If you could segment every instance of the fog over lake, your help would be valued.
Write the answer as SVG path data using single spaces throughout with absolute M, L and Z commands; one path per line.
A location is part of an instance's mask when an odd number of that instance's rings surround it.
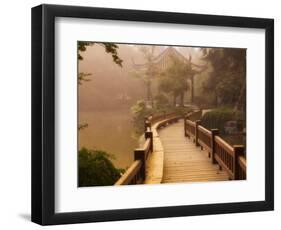
M 123 109 L 119 110 L 111 110 L 89 111 L 79 113 L 81 120 L 87 121 L 89 127 L 80 132 L 79 137 L 79 142 L 80 146 L 84 146 L 91 149 L 105 150 L 109 153 L 114 155 L 115 159 L 113 159 L 114 164 L 118 167 L 125 168 L 129 166 L 133 161 L 133 154 L 134 148 L 138 147 L 138 142 L 137 138 L 133 137 L 134 131 L 133 126 L 131 121 L 130 123 L 131 116 L 131 112 L 127 109 Z
M 86 78 L 90 81 L 84 81 L 79 87 L 79 123 L 87 123 L 88 127 L 79 131 L 79 148 L 84 147 L 91 149 L 102 150 L 108 152 L 114 156 L 113 162 L 116 167 L 127 168 L 133 161 L 133 151 L 138 145 L 138 138 L 135 134 L 132 122 L 131 106 L 138 100 L 143 98 L 145 94 L 145 88 L 142 81 L 131 75 L 132 57 L 135 61 L 142 62 L 142 57 L 134 46 L 123 45 L 119 45 L 118 54 L 123 61 L 123 67 L 122 68 L 112 61 L 112 56 L 104 51 L 104 48 L 98 44 L 87 47 L 86 52 L 83 52 L 83 61 L 79 61 L 79 72 L 92 74 Z

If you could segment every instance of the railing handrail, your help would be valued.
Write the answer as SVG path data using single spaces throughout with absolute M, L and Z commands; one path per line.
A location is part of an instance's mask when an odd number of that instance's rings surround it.
M 145 141 L 142 147 L 134 149 L 134 161 L 131 165 L 121 177 L 115 184 L 116 185 L 120 185 L 137 183 L 141 181 L 140 180 L 144 181 L 146 172 L 145 173 L 146 165 L 146 161 L 149 155 L 149 154 L 153 152 L 153 134 L 151 130 L 151 123 L 155 122 L 157 120 L 150 117 L 146 119 L 145 119 L 144 123 L 145 131 L 144 135 L 146 140 Z M 179 116 L 176 115 L 176 113 L 171 113 L 169 114 L 164 114 L 162 117 L 163 123 L 166 123 L 168 119 L 169 120 L 173 121 L 174 119 L 178 119 Z M 162 124 L 163 126 L 162 122 L 158 122 L 160 127 Z M 161 116 L 160 115 L 156 117 L 158 120 Z M 136 163 L 139 162 L 141 163 Z
M 145 179 L 145 166 L 146 160 L 148 156 L 153 150 L 153 136 L 151 131 L 146 131 L 145 134 L 145 138 L 146 138 L 145 142 L 141 148 L 136 148 L 134 151 L 134 161 L 131 165 L 115 184 L 116 185 L 122 185 L 135 184 Z
M 211 138 L 211 131 L 200 125 L 198 127 L 199 131 L 203 132 L 204 134 L 210 136 Z
M 147 138 L 144 143 L 142 148 L 136 148 L 135 151 L 140 151 L 144 153 L 145 157 L 145 159 L 146 159 L 148 155 L 151 151 L 152 149 L 151 144 L 152 146 L 152 140 L 151 138 Z
M 143 149 L 144 152 L 145 150 L 145 153 L 149 152 L 151 141 L 150 137 L 148 140 L 147 138 L 144 144 L 142 149 Z
M 199 120 L 194 122 L 189 119 L 190 113 L 184 119 L 184 134 L 190 138 L 193 138 L 193 142 L 198 146 L 201 146 L 202 150 L 204 148 L 209 151 L 209 157 L 212 157 L 212 163 L 219 163 L 220 168 L 224 168 L 229 175 L 230 179 L 246 179 L 246 158 L 243 156 L 244 152 L 244 146 L 232 146 L 228 143 L 222 138 L 217 135 L 219 134 L 218 129 L 209 130 L 201 125 Z M 193 127 L 193 131 L 191 128 L 189 127 Z
M 209 157 L 210 157 L 212 144 L 212 131 L 211 131 L 200 125 L 197 126 L 198 131 L 196 132 L 197 136 L 197 140 L 198 139 L 196 144 L 201 146 L 201 149 L 205 148 L 206 149 L 207 149 L 209 153 Z M 199 123 L 198 121 L 197 124 Z
M 134 178 L 136 178 L 139 172 L 140 167 L 141 169 L 142 164 L 141 160 L 135 160 L 122 176 L 119 179 L 115 184 L 116 185 L 123 185 L 130 184 L 131 180 L 132 182 Z M 135 181 L 136 183 L 138 182 L 136 181 Z
M 186 120 L 186 122 L 190 125 L 195 127 L 195 122 L 194 122 L 190 120 Z
M 167 113 L 151 116 L 149 116 L 147 120 L 152 124 L 153 124 L 158 121 L 165 120 L 163 119 L 168 119 L 172 117 L 178 115 L 174 112 L 170 112 L 172 113 Z
M 238 161 L 238 163 L 243 170 L 246 171 L 246 158 L 243 156 L 239 156 Z
M 228 143 L 223 139 L 220 137 L 219 136 L 215 136 L 215 140 L 216 144 L 217 144 L 222 148 L 229 154 L 232 156 L 234 155 L 234 148 Z

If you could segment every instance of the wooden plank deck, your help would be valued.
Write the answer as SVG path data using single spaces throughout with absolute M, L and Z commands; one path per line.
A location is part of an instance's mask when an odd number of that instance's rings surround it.
M 219 181 L 227 180 L 229 179 L 227 174 L 225 171 L 219 170 L 219 166 L 216 164 L 212 164 L 210 158 L 208 158 L 208 154 L 205 150 L 201 150 L 200 147 L 196 147 L 194 143 L 188 138 L 184 136 L 183 120 L 179 120 L 178 122 L 167 126 L 159 131 L 159 135 L 164 149 L 164 163 L 163 176 L 162 183 L 185 182 Z

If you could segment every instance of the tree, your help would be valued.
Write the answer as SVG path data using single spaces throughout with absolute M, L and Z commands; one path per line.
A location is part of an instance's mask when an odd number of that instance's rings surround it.
M 136 64 L 134 64 L 135 68 L 135 70 L 133 74 L 138 78 L 142 79 L 143 83 L 144 82 L 146 90 L 146 101 L 148 101 L 152 102 L 152 107 L 153 105 L 153 97 L 151 88 L 152 84 L 152 81 L 156 75 L 157 75 L 158 71 L 153 61 L 154 57 L 155 58 L 154 54 L 155 48 L 155 46 L 140 46 L 139 49 L 142 53 L 146 62 L 145 64 L 139 65 L 143 68 L 139 69 L 138 69 Z
M 121 67 L 122 67 L 122 63 L 123 61 L 118 55 L 117 48 L 118 50 L 118 45 L 117 45 L 114 43 L 96 43 L 99 45 L 103 46 L 105 49 L 106 53 L 110 53 L 112 56 L 114 62 Z M 87 47 L 87 46 L 91 46 L 95 45 L 95 42 L 92 42 L 78 41 L 78 60 L 83 60 L 83 58 L 81 54 L 81 52 L 85 52 Z
M 138 100 L 136 104 L 131 107 L 131 111 L 133 115 L 133 124 L 135 128 L 137 134 L 140 134 L 144 132 L 144 124 L 145 118 L 149 115 L 150 111 L 151 110 L 147 108 L 145 102 L 142 100 Z
M 184 104 L 184 95 L 189 88 L 189 85 L 187 81 L 187 77 L 190 72 L 190 70 L 188 66 L 187 66 L 177 58 L 173 57 L 172 62 L 169 68 L 165 71 L 160 74 L 158 80 L 159 78 L 159 84 L 158 86 L 159 90 L 167 94 L 169 94 L 173 96 L 173 102 L 174 106 L 176 106 L 177 98 L 180 97 L 180 105 L 183 106 Z
M 83 81 L 90 81 L 90 79 L 86 77 L 93 75 L 91 73 L 87 73 L 81 72 L 78 74 L 78 84 L 81 85 Z
M 190 79 L 190 88 L 191 98 L 191 103 L 195 102 L 194 101 L 194 76 L 200 74 L 206 70 L 207 69 L 207 65 L 203 66 L 192 63 L 192 58 L 189 54 L 189 58 L 188 61 L 185 65 L 186 73 L 188 76 L 189 81 Z M 197 69 L 193 68 L 196 67 Z
M 167 97 L 162 93 L 159 94 L 154 97 L 156 104 L 155 102 L 156 106 L 156 109 L 161 110 L 166 109 L 169 103 L 169 101 Z
M 114 64 L 115 63 L 121 67 L 122 67 L 122 63 L 123 61 L 118 55 L 117 48 L 118 50 L 118 45 L 117 45 L 113 43 L 96 43 L 99 45 L 103 46 L 105 49 L 106 53 L 110 53 L 112 56 Z M 78 41 L 78 60 L 81 61 L 83 60 L 83 55 L 82 57 L 81 53 L 86 51 L 87 46 L 91 46 L 95 45 L 95 42 L 92 42 Z M 92 74 L 88 73 L 79 72 L 78 77 L 78 83 L 81 84 L 82 84 L 83 81 L 90 81 L 90 79 L 86 78 Z
M 78 170 L 79 182 L 79 187 L 90 186 L 101 186 L 114 185 L 117 180 L 121 177 L 121 174 L 125 171 L 122 169 L 116 169 L 110 159 L 111 157 L 109 154 L 103 151 L 95 150 L 89 150 L 83 147 L 78 154 L 79 166 Z
M 213 92 L 215 95 L 215 103 L 217 106 L 222 105 L 222 106 L 227 105 L 235 106 L 239 104 L 240 109 L 245 108 L 245 97 L 246 93 L 245 89 L 246 79 L 246 49 L 218 48 L 204 48 L 202 50 L 204 55 L 203 59 L 211 65 L 212 70 L 210 74 L 209 78 L 204 85 L 204 89 L 209 92 Z
M 113 43 L 96 43 L 104 47 L 106 52 L 111 54 L 114 62 L 121 67 L 122 67 L 122 64 L 123 60 L 119 58 L 117 50 L 119 46 Z M 85 52 L 87 47 L 87 46 L 91 46 L 95 44 L 95 42 L 92 42 L 78 41 L 78 60 L 81 61 L 83 60 L 83 55 L 82 57 L 81 52 Z M 90 81 L 90 79 L 86 77 L 93 75 L 90 73 L 79 72 L 78 75 L 78 84 L 80 85 L 83 83 L 81 82 Z M 88 123 L 78 124 L 78 130 L 83 130 L 83 129 L 88 127 Z

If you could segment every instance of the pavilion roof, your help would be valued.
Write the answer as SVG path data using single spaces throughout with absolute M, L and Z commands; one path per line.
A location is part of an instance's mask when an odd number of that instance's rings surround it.
M 154 65 L 158 65 L 159 64 L 166 58 L 171 56 L 171 55 L 176 57 L 180 60 L 185 63 L 189 63 L 194 67 L 199 69 L 205 66 L 198 65 L 191 62 L 191 58 L 189 59 L 188 59 L 176 49 L 172 46 L 167 47 L 165 50 L 155 57 L 153 58 L 152 62 Z M 137 64 L 133 62 L 134 68 L 139 69 L 147 68 L 148 63 Z

